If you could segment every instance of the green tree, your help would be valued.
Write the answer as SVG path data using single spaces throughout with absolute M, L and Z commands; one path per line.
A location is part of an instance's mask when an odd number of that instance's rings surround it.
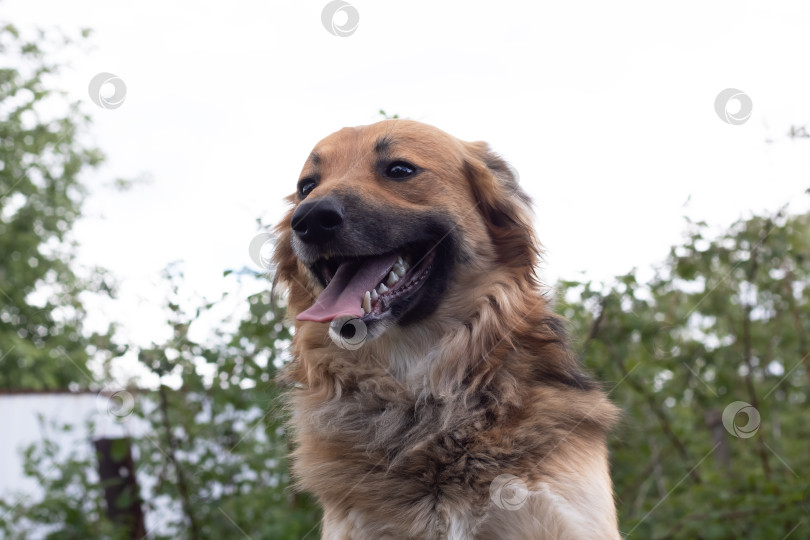
M 74 428 L 69 425 L 49 425 L 40 418 L 40 426 L 44 436 L 42 441 L 25 449 L 24 454 L 26 475 L 35 481 L 45 493 L 41 498 L 22 495 L 6 500 L 0 499 L 0 538 L 11 540 L 24 540 L 34 537 L 55 540 L 79 539 L 88 540 L 124 540 L 123 532 L 107 519 L 103 493 L 103 487 L 98 478 L 92 457 L 84 448 L 64 448 L 57 444 L 57 432 L 69 432 Z
M 91 269 L 87 278 L 81 280 L 75 271 L 75 246 L 70 236 L 71 228 L 80 215 L 85 190 L 80 180 L 85 170 L 98 166 L 103 157 L 99 150 L 84 146 L 79 137 L 89 122 L 76 103 L 67 104 L 61 93 L 50 88 L 51 77 L 59 72 L 59 66 L 47 61 L 51 48 L 71 44 L 66 38 L 55 39 L 40 33 L 34 41 L 26 40 L 13 25 L 0 22 L 0 52 L 7 66 L 0 69 L 0 388 L 66 388 L 72 381 L 87 385 L 86 366 L 89 357 L 88 346 L 95 342 L 111 352 L 109 336 L 85 337 L 82 325 L 85 311 L 79 295 L 84 291 L 111 292 L 108 280 L 99 269 Z M 47 113 L 60 107 L 66 109 L 60 114 Z
M 146 514 L 157 512 L 166 517 L 156 530 L 149 531 L 150 538 L 178 539 L 236 538 L 246 534 L 255 539 L 297 540 L 318 527 L 320 512 L 311 497 L 291 491 L 287 456 L 290 450 L 283 426 L 286 417 L 274 378 L 290 338 L 289 328 L 282 324 L 284 309 L 271 301 L 270 289 L 249 296 L 247 312 L 234 319 L 219 321 L 204 344 L 190 338 L 191 329 L 219 303 L 183 297 L 183 274 L 176 265 L 167 272 L 172 291 L 168 301 L 170 340 L 139 351 L 139 361 L 160 379 L 157 390 L 136 393 L 131 418 L 140 417 L 150 427 L 136 443 L 138 476 L 156 480 L 155 485 L 141 493 Z M 87 505 L 99 508 L 101 491 L 92 457 L 82 460 L 74 456 L 61 462 L 46 451 L 55 449 L 51 439 L 30 447 L 26 453 L 27 471 L 46 491 L 40 499 L 0 502 L 0 537 L 23 538 L 37 525 L 64 524 L 52 538 L 102 538 L 111 528 L 103 512 L 83 510 Z M 127 420 L 129 411 L 116 411 L 117 418 Z M 67 512 L 72 498 L 74 513 Z
M 713 239 L 705 223 L 690 223 L 685 243 L 675 247 L 651 283 L 638 283 L 634 272 L 620 277 L 608 285 L 565 281 L 560 288 L 562 311 L 572 321 L 585 361 L 608 385 L 612 396 L 625 411 L 625 421 L 612 440 L 614 475 L 623 531 L 635 538 L 781 538 L 806 520 L 810 502 L 805 472 L 810 468 L 807 379 L 810 369 L 807 338 L 810 325 L 810 214 L 788 216 L 780 212 L 776 217 L 755 217 L 740 221 Z
M 142 441 L 140 470 L 159 479 L 154 495 L 171 498 L 181 510 L 172 521 L 162 524 L 167 539 L 185 536 L 192 539 L 237 537 L 242 533 L 256 539 L 299 539 L 319 522 L 319 513 L 310 497 L 290 491 L 287 456 L 289 450 L 283 427 L 285 416 L 274 376 L 292 335 L 283 321 L 284 309 L 272 302 L 269 289 L 249 296 L 247 314 L 235 321 L 228 319 L 218 324 L 210 343 L 199 343 L 190 339 L 189 330 L 216 302 L 201 302 L 196 308 L 188 308 L 194 301 L 181 301 L 183 275 L 175 266 L 167 274 L 173 290 L 168 306 L 171 316 L 168 322 L 174 333 L 169 341 L 141 351 L 140 361 L 162 379 L 159 389 L 148 398 L 157 406 L 140 411 L 153 427 L 154 436 Z M 181 382 L 176 391 L 163 383 L 168 376 Z M 229 333 L 221 329 L 236 327 Z

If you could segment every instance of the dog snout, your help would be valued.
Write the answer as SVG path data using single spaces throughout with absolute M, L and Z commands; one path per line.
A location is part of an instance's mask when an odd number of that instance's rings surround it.
M 291 221 L 291 227 L 299 238 L 306 243 L 320 245 L 334 238 L 344 222 L 344 210 L 335 198 L 322 198 L 317 200 L 307 202 L 300 204 L 293 214 Z

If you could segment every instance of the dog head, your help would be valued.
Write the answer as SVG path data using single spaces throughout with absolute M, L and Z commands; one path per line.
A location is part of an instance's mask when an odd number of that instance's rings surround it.
M 533 280 L 538 248 L 532 232 L 528 198 L 520 189 L 512 169 L 483 143 L 465 143 L 431 126 L 408 120 L 387 120 L 373 125 L 342 129 L 319 142 L 310 154 L 299 177 L 296 193 L 287 199 L 294 205 L 276 228 L 280 238 L 274 255 L 278 270 L 277 279 L 289 288 L 289 309 L 299 322 L 330 323 L 332 337 L 345 331 L 347 321 L 362 321 L 365 339 L 374 339 L 394 325 L 405 328 L 427 319 L 465 313 L 463 306 L 475 304 L 475 283 L 493 279 L 495 273 L 505 279 Z M 454 305 L 444 313 L 442 305 Z

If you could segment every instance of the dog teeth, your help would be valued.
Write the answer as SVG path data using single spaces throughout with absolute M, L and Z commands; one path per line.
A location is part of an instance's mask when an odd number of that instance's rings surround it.
M 362 306 L 362 307 L 364 314 L 372 312 L 371 311 L 371 296 L 369 291 L 366 291 L 363 299 Z
M 403 276 L 406 271 L 410 268 L 410 264 L 401 256 L 398 256 L 397 260 L 393 268 L 402 276 Z
M 379 294 L 381 294 L 386 292 L 389 290 L 388 287 L 386 287 L 384 283 L 381 283 L 376 289 Z
M 379 295 L 375 289 L 372 289 L 370 293 L 370 296 L 371 300 L 377 300 L 379 297 Z
M 399 281 L 400 277 L 398 274 L 393 271 L 392 270 L 389 274 L 385 284 L 389 286 L 389 287 L 394 285 L 395 284 Z

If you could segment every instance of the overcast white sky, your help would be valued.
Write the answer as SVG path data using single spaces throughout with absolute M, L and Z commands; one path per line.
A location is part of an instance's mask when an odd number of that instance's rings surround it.
M 576 276 L 580 270 L 598 280 L 661 261 L 684 230 L 683 214 L 723 225 L 754 212 L 774 211 L 789 200 L 794 211 L 809 208 L 803 191 L 810 185 L 810 141 L 787 139 L 790 124 L 810 124 L 810 72 L 807 68 L 810 3 L 804 0 L 636 2 L 414 1 L 351 0 L 360 17 L 356 32 L 346 38 L 329 34 L 320 21 L 326 0 L 201 2 L 142 0 L 138 2 L 9 0 L 1 2 L 2 18 L 24 27 L 94 28 L 92 53 L 72 55 L 73 68 L 61 81 L 75 99 L 83 99 L 94 118 L 93 139 L 110 157 L 104 169 L 87 179 L 93 190 L 77 233 L 83 263 L 109 267 L 122 283 L 122 303 L 100 308 L 95 320 L 120 319 L 129 339 L 140 343 L 154 338 L 163 288 L 156 288 L 161 270 L 169 261 L 184 260 L 190 286 L 213 297 L 226 288 L 222 270 L 252 264 L 247 253 L 257 216 L 273 222 L 281 215 L 283 196 L 293 191 L 303 161 L 316 141 L 343 126 L 376 122 L 379 109 L 435 125 L 465 140 L 486 140 L 518 168 L 524 187 L 534 197 L 539 235 L 547 249 L 545 280 Z M 128 85 L 124 104 L 107 111 L 88 101 L 89 80 L 101 71 L 115 73 Z M 743 125 L 724 124 L 714 111 L 714 98 L 725 88 L 739 88 L 753 100 L 753 113 Z M 123 194 L 97 186 L 113 178 L 148 173 L 153 181 Z

